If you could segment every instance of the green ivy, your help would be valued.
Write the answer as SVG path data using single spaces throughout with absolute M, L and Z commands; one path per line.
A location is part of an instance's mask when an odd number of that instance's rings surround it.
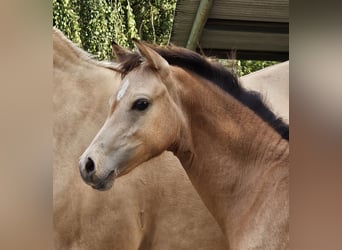
M 278 63 L 280 62 L 276 61 L 267 61 L 249 60 L 238 60 L 237 63 L 237 70 L 236 70 L 238 75 L 241 76 L 245 75 L 250 73 L 264 68 Z
M 74 11 L 72 3 L 70 1 L 62 0 L 53 0 L 53 25 L 63 31 L 66 36 L 68 37 L 73 41 L 78 44 L 81 42 L 80 33 L 81 30 L 78 21 L 79 17 L 75 11 Z
M 176 2 L 176 0 L 167 1 L 163 0 L 154 1 L 150 0 L 53 0 L 53 25 L 63 31 L 66 36 L 90 53 L 95 55 L 100 59 L 112 59 L 112 52 L 111 45 L 113 41 L 122 46 L 133 48 L 132 38 L 140 38 L 146 41 L 161 44 L 167 44 L 171 30 L 173 14 Z

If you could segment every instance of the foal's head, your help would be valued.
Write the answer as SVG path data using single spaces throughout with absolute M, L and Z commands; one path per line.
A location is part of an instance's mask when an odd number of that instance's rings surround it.
M 172 85 L 172 70 L 167 61 L 154 51 L 140 42 L 135 42 L 140 52 L 136 54 L 122 50 L 115 46 L 119 58 L 122 62 L 119 70 L 122 72 L 122 81 L 118 91 L 109 100 L 110 111 L 105 123 L 92 142 L 80 158 L 80 171 L 84 181 L 96 189 L 105 190 L 111 187 L 115 177 L 126 174 L 140 164 L 160 154 L 174 144 L 179 135 L 182 124 L 182 115 L 172 96 L 176 91 Z

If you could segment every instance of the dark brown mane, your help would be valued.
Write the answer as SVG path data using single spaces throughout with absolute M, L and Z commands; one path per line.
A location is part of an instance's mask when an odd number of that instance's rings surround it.
M 167 60 L 170 65 L 177 66 L 196 74 L 208 80 L 219 87 L 226 92 L 233 96 L 243 104 L 252 110 L 280 134 L 284 139 L 289 140 L 289 127 L 281 118 L 276 116 L 265 104 L 261 96 L 258 92 L 245 90 L 240 84 L 236 75 L 228 70 L 218 63 L 209 61 L 209 60 L 195 52 L 182 48 L 173 46 L 163 47 L 151 45 L 147 45 Z M 125 59 L 121 64 L 121 69 L 124 75 L 126 74 L 138 66 L 143 61 L 138 53 L 133 53 L 128 56 Z
M 136 52 L 132 53 L 130 53 L 125 55 L 125 57 L 120 60 L 120 69 L 122 77 L 122 78 L 134 69 L 138 67 L 142 62 L 143 61 L 141 55 Z

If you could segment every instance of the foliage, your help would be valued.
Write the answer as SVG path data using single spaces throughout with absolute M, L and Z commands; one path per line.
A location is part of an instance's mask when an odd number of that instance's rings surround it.
M 81 40 L 80 35 L 80 27 L 78 21 L 79 17 L 75 11 L 70 1 L 62 0 L 53 0 L 53 25 L 63 31 L 66 36 L 67 36 L 73 41 L 78 44 L 80 44 Z
M 248 74 L 252 72 L 257 71 L 266 67 L 279 63 L 278 61 L 268 61 L 250 60 L 246 60 L 226 59 L 218 59 L 218 62 L 222 64 L 233 71 L 240 77 L 244 75 Z
M 280 62 L 274 61 L 266 61 L 248 60 L 238 60 L 237 63 L 237 74 L 240 76 L 242 76 L 250 73 L 264 68 L 275 64 Z
M 111 54 L 111 42 L 113 30 L 113 21 L 111 17 L 112 10 L 105 0 L 91 0 L 85 1 L 79 0 L 79 23 L 81 30 L 80 35 L 83 48 L 94 54 L 95 53 L 100 58 L 105 58 Z
M 157 44 L 168 44 L 173 20 L 174 12 L 176 4 L 176 0 L 77 0 L 53 0 L 53 25 L 61 30 L 69 38 L 91 54 L 97 55 L 98 59 L 112 59 L 112 54 L 111 43 L 114 41 L 120 45 L 126 47 L 133 48 L 132 38 L 139 38 L 146 41 Z M 238 75 L 241 76 L 273 64 L 278 63 L 273 61 L 225 60 L 219 60 L 225 65 L 229 67 L 233 67 Z
M 150 42 L 158 44 L 164 44 L 164 45 L 168 43 L 172 25 L 174 12 L 176 4 L 176 0 L 171 0 L 167 1 L 163 0 L 132 0 L 132 7 L 136 17 L 136 21 L 139 32 L 139 36 L 144 40 Z
M 73 41 L 92 54 L 97 55 L 99 59 L 112 59 L 111 44 L 114 41 L 120 45 L 126 47 L 133 48 L 132 38 L 140 38 L 146 41 L 158 44 L 167 44 L 169 39 L 173 18 L 173 13 L 175 8 L 176 0 L 86 0 L 53 0 L 53 25 L 61 30 Z

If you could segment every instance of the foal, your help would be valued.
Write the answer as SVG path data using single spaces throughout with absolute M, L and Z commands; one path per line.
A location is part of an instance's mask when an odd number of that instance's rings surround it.
M 139 53 L 122 56 L 123 61 L 118 69 L 122 74 L 123 79 L 120 89 L 110 100 L 110 112 L 105 123 L 90 145 L 80 158 L 80 171 L 83 178 L 87 183 L 98 189 L 108 189 L 116 177 L 126 174 L 140 164 L 160 154 L 165 150 L 170 150 L 177 156 L 198 193 L 220 226 L 231 249 L 288 249 L 289 245 L 289 158 L 288 127 L 273 115 L 258 98 L 242 89 L 236 79 L 218 66 L 210 63 L 193 52 L 176 48 L 170 49 L 155 48 L 136 41 Z M 225 93 L 214 84 L 220 84 L 229 94 Z

